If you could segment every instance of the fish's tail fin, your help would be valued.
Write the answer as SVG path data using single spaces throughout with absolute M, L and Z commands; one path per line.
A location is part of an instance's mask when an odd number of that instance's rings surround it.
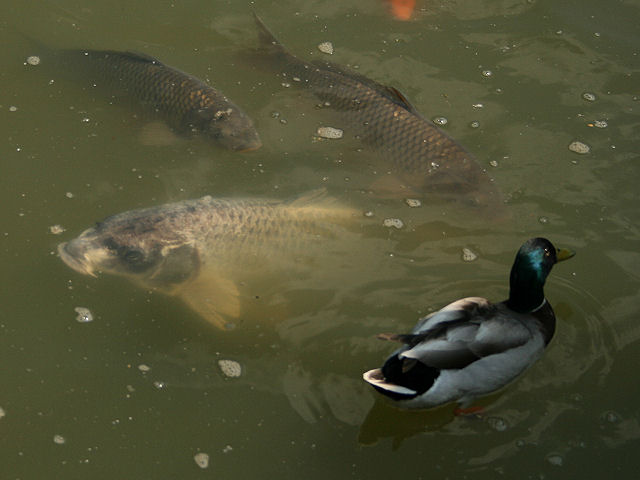
M 37 69 L 43 69 L 48 75 L 60 73 L 56 69 L 55 65 L 60 63 L 60 50 L 50 45 L 46 44 L 37 37 L 22 31 L 17 31 L 18 36 L 24 41 L 21 46 L 13 51 L 13 53 L 20 52 L 28 64 L 33 65 L 39 65 Z M 42 73 L 42 71 L 37 73 Z
M 45 45 L 44 42 L 29 34 L 22 31 L 16 30 L 15 33 L 22 38 L 26 45 L 29 50 L 40 55 L 43 53 L 48 54 L 54 50 L 53 48 Z

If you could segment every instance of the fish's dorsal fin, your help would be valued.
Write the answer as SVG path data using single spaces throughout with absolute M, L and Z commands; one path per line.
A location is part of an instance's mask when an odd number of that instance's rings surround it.
M 320 72 L 324 71 L 328 73 L 351 79 L 375 90 L 394 103 L 406 109 L 412 113 L 418 114 L 417 111 L 400 91 L 394 87 L 386 86 L 348 68 L 329 62 L 316 60 L 309 63 L 301 60 L 296 60 L 308 66 L 313 66 Z M 254 11 L 254 18 L 259 31 L 259 40 L 260 46 L 281 60 L 291 59 L 296 57 L 287 51 L 284 47 L 271 32 Z
M 260 47 L 265 48 L 273 53 L 288 55 L 290 55 L 283 46 L 278 40 L 275 36 L 267 27 L 259 16 L 253 11 L 254 20 L 258 28 L 258 32 L 259 42 Z
M 151 63 L 157 65 L 164 65 L 161 61 L 156 58 L 152 56 L 147 54 L 134 51 L 113 52 L 105 51 L 105 54 L 117 55 L 121 56 L 133 61 L 137 61 L 143 63 Z
M 328 194 L 326 188 L 322 187 L 307 192 L 294 199 L 287 204 L 289 208 L 305 210 L 308 214 L 317 214 L 331 222 L 354 218 L 358 216 L 359 212 L 354 208 L 341 203 L 338 199 Z
M 222 330 L 229 330 L 232 319 L 237 319 L 240 315 L 240 306 L 239 291 L 237 285 L 220 272 L 214 271 L 206 271 L 199 274 L 197 278 L 180 289 L 177 295 L 191 308 L 211 324 Z
M 345 67 L 328 62 L 320 61 L 315 61 L 311 63 L 321 70 L 326 70 L 334 74 L 341 75 L 361 83 L 366 86 L 375 90 L 394 103 L 406 109 L 412 113 L 418 114 L 417 110 L 413 106 L 404 95 L 395 87 L 384 85 L 361 74 L 353 71 Z
M 381 92 L 382 94 L 386 96 L 386 87 L 385 86 L 347 67 L 330 62 L 319 60 L 315 60 L 310 63 L 320 70 L 325 70 L 334 74 L 340 75 L 344 77 L 350 78 L 371 88 Z
M 394 87 L 388 86 L 383 86 L 386 96 L 397 104 L 405 108 L 410 112 L 414 114 L 419 115 L 416 109 L 400 91 Z
M 147 63 L 153 63 L 158 65 L 162 65 L 162 62 L 156 58 L 150 55 L 144 53 L 133 51 L 126 51 L 121 53 L 121 55 L 126 56 L 131 59 Z

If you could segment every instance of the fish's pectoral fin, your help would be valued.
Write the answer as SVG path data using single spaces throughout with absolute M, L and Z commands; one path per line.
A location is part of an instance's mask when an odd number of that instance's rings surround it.
M 396 175 L 387 175 L 385 174 L 370 184 L 369 189 L 377 196 L 383 198 L 401 198 L 409 196 L 417 196 L 421 197 L 422 193 L 413 185 L 406 183 Z
M 195 277 L 198 273 L 200 268 L 200 258 L 197 250 L 193 245 L 187 244 L 177 246 L 167 246 L 163 248 L 162 255 L 162 260 L 153 273 L 145 280 L 149 285 L 162 290 L 168 293 L 173 293 L 176 289 L 180 285 Z
M 240 304 L 239 291 L 235 283 L 221 275 L 214 273 L 204 273 L 180 290 L 178 294 L 188 306 L 213 325 L 223 330 L 228 330 L 231 326 L 230 320 L 240 317 Z
M 166 123 L 158 121 L 154 121 L 148 123 L 142 127 L 139 136 L 139 140 L 142 145 L 149 146 L 167 146 L 175 144 L 178 142 L 179 138 L 174 131 Z
M 197 109 L 192 109 L 183 115 L 179 125 L 174 121 L 170 126 L 178 131 L 182 135 L 188 136 L 198 132 L 202 132 L 207 130 L 207 125 L 214 120 L 215 110 L 211 108 L 195 108 Z

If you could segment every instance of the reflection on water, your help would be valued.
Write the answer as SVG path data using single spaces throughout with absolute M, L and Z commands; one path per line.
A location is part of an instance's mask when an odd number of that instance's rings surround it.
M 571 292 L 573 284 L 560 274 L 554 277 L 547 289 L 551 298 L 573 298 L 575 303 L 558 302 L 554 305 L 558 319 L 558 331 L 543 358 L 518 380 L 497 393 L 475 402 L 485 410 L 478 416 L 454 417 L 454 404 L 426 411 L 403 411 L 392 407 L 357 377 L 364 365 L 361 357 L 382 358 L 389 353 L 389 345 L 371 336 L 358 335 L 346 319 L 341 322 L 322 322 L 322 315 L 303 317 L 281 323 L 276 336 L 258 336 L 260 344 L 269 344 L 271 351 L 259 356 L 248 353 L 235 353 L 234 358 L 241 362 L 246 372 L 241 379 L 231 381 L 212 371 L 212 348 L 199 351 L 198 345 L 180 347 L 180 358 L 171 353 L 144 359 L 153 369 L 152 381 L 161 381 L 168 388 L 183 388 L 201 390 L 225 390 L 246 384 L 258 390 L 284 394 L 292 410 L 306 422 L 316 423 L 329 417 L 347 425 L 359 426 L 358 442 L 369 447 L 387 438 L 392 440 L 393 449 L 409 448 L 408 438 L 430 436 L 474 439 L 478 434 L 492 432 L 501 434 L 475 447 L 473 456 L 465 463 L 470 467 L 478 467 L 519 454 L 532 446 L 547 442 L 562 417 L 583 410 L 584 396 L 581 389 L 573 387 L 589 378 L 593 381 L 607 374 L 612 367 L 612 352 L 616 349 L 606 322 L 590 313 L 598 307 L 592 298 L 581 296 L 581 292 Z M 385 321 L 368 319 L 361 325 L 372 331 L 385 329 Z M 560 443 L 553 448 L 548 445 L 549 454 L 568 455 L 572 449 Z M 216 357 L 224 357 L 228 352 L 216 351 Z M 445 285 L 446 289 L 452 289 L 454 285 Z
M 229 478 L 336 477 L 378 478 L 396 475 L 399 467 L 410 478 L 524 476 L 528 478 L 602 478 L 614 471 L 627 479 L 636 475 L 640 388 L 634 380 L 639 334 L 638 222 L 637 81 L 636 5 L 577 2 L 417 2 L 415 19 L 403 23 L 388 17 L 385 2 L 256 1 L 254 7 L 292 50 L 307 58 L 318 58 L 317 44 L 330 40 L 335 47 L 331 60 L 405 92 L 419 111 L 450 120 L 445 129 L 486 165 L 506 199 L 509 220 L 493 226 L 459 204 L 425 196 L 417 209 L 398 199 L 378 199 L 366 187 L 379 177 L 373 162 L 354 139 L 314 141 L 317 126 L 332 125 L 329 113 L 261 68 L 242 60 L 242 52 L 255 46 L 255 30 L 248 6 L 237 2 L 157 3 L 150 14 L 148 3 L 82 5 L 66 0 L 2 6 L 2 61 L 0 106 L 3 222 L 0 238 L 3 273 L 1 334 L 0 463 L 16 478 L 186 478 L 202 472 L 192 459 L 198 451 L 210 454 L 208 473 Z M 55 255 L 56 245 L 110 214 L 206 195 L 286 199 L 322 187 L 344 204 L 373 215 L 347 250 L 322 264 L 331 274 L 315 276 L 307 264 L 305 283 L 286 278 L 271 311 L 255 303 L 234 332 L 216 331 L 178 301 L 109 276 L 95 279 L 74 274 Z M 401 412 L 386 404 L 360 378 L 363 371 L 385 359 L 392 346 L 375 338 L 376 333 L 410 329 L 418 318 L 462 296 L 481 295 L 496 301 L 507 296 L 507 274 L 516 247 L 537 234 L 578 252 L 567 271 L 555 271 L 545 290 L 558 318 L 557 333 L 542 359 L 511 386 L 479 402 L 487 412 L 481 417 L 454 417 L 452 405 L 425 412 Z M 16 31 L 59 44 L 137 50 L 157 56 L 217 85 L 253 117 L 264 148 L 244 155 L 211 149 L 203 140 L 191 139 L 164 146 L 140 144 L 144 121 L 91 95 L 43 78 L 38 66 L 26 65 L 27 43 Z M 216 366 L 219 359 L 234 359 L 244 367 L 240 379 L 225 378 Z M 579 156 L 566 148 L 575 139 L 591 145 L 590 154 Z M 77 323 L 75 307 L 90 309 L 93 322 Z M 461 260 L 464 247 L 479 256 L 472 263 Z M 403 228 L 383 227 L 384 219 L 401 219 Z M 56 224 L 65 229 L 61 237 L 49 231 Z

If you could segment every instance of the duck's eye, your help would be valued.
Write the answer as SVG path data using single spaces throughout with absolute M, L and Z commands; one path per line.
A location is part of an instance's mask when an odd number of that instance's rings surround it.
M 549 257 L 551 254 L 551 253 L 547 247 L 546 249 L 545 247 L 544 252 L 545 257 Z

